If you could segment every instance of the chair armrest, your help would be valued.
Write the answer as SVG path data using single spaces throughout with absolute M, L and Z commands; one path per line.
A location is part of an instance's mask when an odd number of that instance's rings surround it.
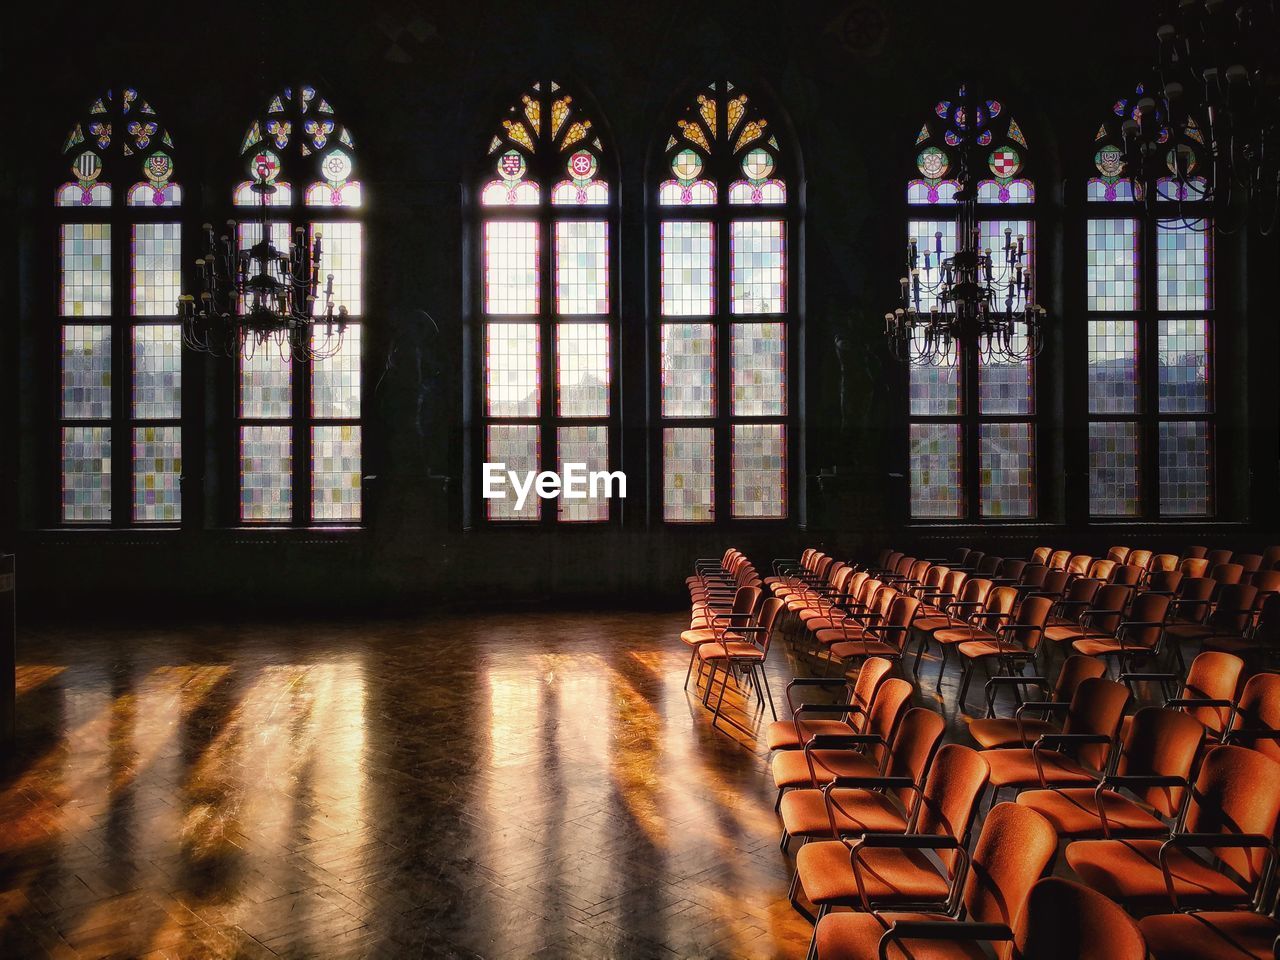
M 1013 931 L 1005 924 L 970 921 L 939 920 L 935 921 L 913 920 L 892 921 L 890 928 L 881 937 L 878 947 L 878 957 L 882 960 L 889 960 L 891 946 L 904 941 L 923 940 L 967 941 L 1010 941 L 1013 937 Z M 894 955 L 901 956 L 906 952 L 899 948 Z
M 1160 846 L 1158 857 L 1170 902 L 1177 912 L 1178 903 L 1175 883 L 1167 861 L 1173 849 L 1215 849 L 1228 848 L 1265 850 L 1269 856 L 1274 855 L 1275 847 L 1270 837 L 1261 835 L 1204 833 L 1175 833 Z M 1264 863 L 1264 869 L 1259 872 L 1258 883 L 1270 877 Z M 1255 889 L 1255 896 L 1263 891 Z
M 883 738 L 875 734 L 865 734 L 852 733 L 848 734 L 821 734 L 811 737 L 805 744 L 805 751 L 828 749 L 840 749 L 863 745 L 884 743 Z
M 836 777 L 822 788 L 824 793 L 837 789 L 874 789 L 883 787 L 896 788 L 914 788 L 917 784 L 908 776 L 890 776 L 848 777 Z
M 1032 746 L 1032 756 L 1040 783 L 1042 788 L 1049 788 L 1049 784 L 1045 777 L 1041 759 L 1042 749 L 1050 749 L 1057 746 L 1080 745 L 1092 743 L 1109 744 L 1113 742 L 1112 738 L 1102 734 L 1072 734 L 1058 733 L 1041 735 Z
M 863 848 L 931 849 L 940 850 L 957 850 L 962 848 L 957 838 L 940 834 L 905 834 L 883 833 L 866 833 L 852 846 Z

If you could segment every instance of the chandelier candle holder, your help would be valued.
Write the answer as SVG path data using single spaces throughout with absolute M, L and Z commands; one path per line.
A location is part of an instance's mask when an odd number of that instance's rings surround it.
M 1032 268 L 1025 236 L 1014 236 L 1011 227 L 1004 228 L 1002 249 L 983 248 L 977 181 L 973 175 L 975 154 L 991 140 L 985 132 L 974 132 L 980 125 L 983 113 L 967 100 L 956 108 L 959 167 L 954 198 L 957 210 L 957 250 L 947 257 L 941 230 L 934 235 L 932 249 L 922 249 L 914 237 L 907 244 L 906 273 L 900 280 L 900 306 L 885 315 L 885 335 L 892 355 L 900 361 L 926 366 L 946 366 L 958 362 L 960 348 L 976 350 L 983 361 L 1020 363 L 1039 355 L 1043 348 L 1047 310 L 1032 301 Z M 978 124 L 965 124 L 964 116 L 979 116 Z
M 333 274 L 327 275 L 323 289 L 319 288 L 323 237 L 318 231 L 311 246 L 306 243 L 304 227 L 298 226 L 286 250 L 278 249 L 272 241 L 269 214 L 276 186 L 261 169 L 251 188 L 258 198 L 257 241 L 245 249 L 238 248 L 238 223 L 228 219 L 225 233 L 217 236 L 211 224 L 204 224 L 207 251 L 194 263 L 200 286 L 199 296 L 184 295 L 178 299 L 184 343 L 190 349 L 221 357 L 252 356 L 260 350 L 275 350 L 282 358 L 306 361 L 326 359 L 340 352 L 347 323 L 347 307 L 333 308 Z M 324 336 L 315 336 L 322 328 Z

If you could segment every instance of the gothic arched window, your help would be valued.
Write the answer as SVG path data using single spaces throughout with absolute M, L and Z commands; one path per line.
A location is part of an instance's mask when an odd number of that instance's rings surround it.
M 794 251 L 798 248 L 800 219 L 798 154 L 775 113 L 764 108 L 758 97 L 729 82 L 717 81 L 699 91 L 670 128 L 659 158 L 651 202 L 656 205 L 654 274 L 651 301 L 658 308 L 652 322 L 659 361 L 655 389 L 660 438 L 656 453 L 661 462 L 663 520 L 673 523 L 707 523 L 719 520 L 785 519 L 792 515 L 792 495 L 798 475 L 797 413 L 794 395 L 797 320 L 801 298 L 794 281 Z
M 272 342 L 246 342 L 237 363 L 235 441 L 239 466 L 238 518 L 241 522 L 302 525 L 359 522 L 362 518 L 362 395 L 363 263 L 362 182 L 355 177 L 355 145 L 346 124 L 329 101 L 312 86 L 287 87 L 270 99 L 263 113 L 252 121 L 240 146 L 242 178 L 233 189 L 233 203 L 238 208 L 237 244 L 243 251 L 261 240 L 262 226 L 250 209 L 265 201 L 269 207 L 272 245 L 284 251 L 295 238 L 311 247 L 319 236 L 322 250 L 319 273 L 322 289 L 332 283 L 334 309 L 345 308 L 349 318 L 339 346 L 337 328 L 318 323 L 313 332 L 314 352 L 326 359 L 297 360 Z M 254 191 L 256 181 L 272 184 L 274 193 Z
M 98 97 L 72 128 L 61 150 L 70 179 L 58 188 L 54 199 L 60 232 L 60 383 L 59 409 L 61 494 L 58 516 L 66 524 L 176 524 L 182 519 L 181 330 L 176 318 L 181 285 L 181 187 L 174 177 L 174 149 L 170 134 L 149 101 L 130 87 Z
M 1087 288 L 1090 514 L 1099 517 L 1209 516 L 1213 511 L 1214 390 L 1213 365 L 1213 231 L 1201 175 L 1211 160 L 1201 128 L 1190 118 L 1173 130 L 1162 125 L 1159 141 L 1166 146 L 1170 177 L 1160 180 L 1156 198 L 1143 198 L 1140 186 L 1127 177 L 1121 126 L 1136 113 L 1143 89 L 1140 85 L 1132 96 L 1117 100 L 1095 134 L 1092 175 L 1087 184 Z M 1180 154 L 1188 175 L 1181 184 L 1173 177 Z
M 1036 514 L 1035 465 L 1035 363 L 985 358 L 973 349 L 957 348 L 948 361 L 935 366 L 912 364 L 909 368 L 910 515 L 915 519 L 954 520 L 1029 518 Z M 920 309 L 927 313 L 936 302 L 928 292 L 930 272 L 936 280 L 942 260 L 957 252 L 956 194 L 962 134 L 968 133 L 961 103 L 966 99 L 963 87 L 956 99 L 939 101 L 920 129 L 915 146 L 916 177 L 907 184 L 908 240 L 916 242 L 923 281 Z M 979 185 L 981 248 L 991 251 L 998 274 L 1005 245 L 1020 245 L 1035 280 L 1035 187 L 1026 174 L 1028 148 L 1026 136 L 1003 102 L 986 98 L 975 110 L 977 144 L 985 166 Z M 1034 286 L 1025 299 L 1035 302 Z
M 489 140 L 477 180 L 478 260 L 476 381 L 482 434 L 471 453 L 477 487 L 483 483 L 481 463 L 500 464 L 517 473 L 553 471 L 565 476 L 567 464 L 581 464 L 589 473 L 615 469 L 620 441 L 616 369 L 618 336 L 616 283 L 617 165 L 597 118 L 579 92 L 546 80 L 532 84 L 502 115 Z M 603 484 L 590 487 L 583 498 L 558 497 L 552 510 L 533 492 L 520 506 L 509 484 L 501 484 L 483 503 L 489 521 L 599 523 L 611 520 L 614 499 Z

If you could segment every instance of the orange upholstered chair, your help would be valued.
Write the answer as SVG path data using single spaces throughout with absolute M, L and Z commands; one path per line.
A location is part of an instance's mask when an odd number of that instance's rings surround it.
M 1182 555 L 1189 558 L 1202 559 L 1206 558 L 1209 552 L 1207 547 L 1198 545 L 1194 545 L 1185 548 L 1182 552 Z
M 1118 905 L 1085 886 L 1060 877 L 1046 877 L 1034 885 L 1019 919 L 1010 956 L 1014 960 L 1145 960 L 1147 952 L 1143 937 L 1136 924 Z
M 1248 958 L 1271 960 L 1280 955 L 1280 924 L 1273 916 L 1251 911 L 1202 911 L 1196 912 L 1148 916 L 1138 921 L 1152 960 L 1244 960 Z
M 1191 717 L 1173 710 L 1150 707 L 1139 710 L 1128 725 L 1113 773 L 1106 775 L 1096 786 L 1023 791 L 1016 802 L 1031 807 L 1052 823 L 1059 836 L 1065 839 L 1128 837 L 1166 837 L 1181 813 L 1204 737 L 1204 728 Z
M 1040 736 L 1031 748 L 1017 747 L 987 750 L 982 753 L 991 768 L 990 783 L 995 794 L 1005 788 L 1094 786 L 1106 770 L 1119 734 L 1124 712 L 1131 695 L 1125 686 L 1104 678 L 1094 678 L 1082 681 L 1066 708 L 1062 732 Z
M 1060 725 L 1043 717 L 1056 711 L 1065 711 L 1079 686 L 1086 679 L 1105 676 L 1105 663 L 1091 657 L 1072 656 L 1067 658 L 1052 689 L 1046 677 L 1033 675 L 993 677 L 986 684 L 988 709 L 986 718 L 972 720 L 968 727 L 969 735 L 984 749 L 1019 747 L 1030 748 L 1041 735 L 1061 732 Z M 1010 687 L 1020 691 L 1028 687 L 1037 687 L 1049 696 L 1045 700 L 1021 702 L 1012 718 L 995 717 L 995 691 L 1002 687 Z
M 1255 620 L 1242 634 L 1217 634 L 1205 637 L 1202 643 L 1202 650 L 1230 653 L 1252 661 L 1256 667 L 1266 666 L 1270 662 L 1274 662 L 1280 654 L 1280 593 L 1269 592 L 1256 597 L 1254 606 L 1257 611 Z M 1273 570 L 1257 576 L 1272 575 Z
M 1097 588 L 1091 603 L 1078 613 L 1078 620 L 1074 623 L 1051 623 L 1046 627 L 1045 638 L 1057 645 L 1065 647 L 1084 637 L 1113 636 L 1123 619 L 1125 610 L 1133 594 L 1132 588 L 1115 584 L 1103 584 Z M 1097 583 L 1093 579 L 1087 583 Z
M 1042 546 L 1034 548 L 1029 561 L 1034 564 L 1048 565 L 1052 552 L 1052 548 L 1047 546 Z
M 1209 564 L 1208 560 L 1202 557 L 1184 557 L 1178 565 L 1178 569 L 1182 571 L 1185 577 L 1190 578 L 1196 578 L 1205 577 L 1209 569 Z
M 868 711 L 880 686 L 894 665 L 888 660 L 873 658 L 864 663 L 855 680 L 851 684 L 843 679 L 814 677 L 796 678 L 788 683 L 785 695 L 791 719 L 773 721 L 766 730 L 766 741 L 770 750 L 798 750 L 813 736 L 818 734 L 845 735 L 863 732 Z M 794 692 L 805 689 L 834 689 L 844 687 L 844 701 L 834 704 L 807 704 L 796 701 Z
M 1029 597 L 1021 606 L 1015 615 L 1001 622 L 984 636 L 975 636 L 958 644 L 957 649 L 964 664 L 961 685 L 957 701 L 957 709 L 964 710 L 969 686 L 978 663 L 997 662 L 996 675 L 1013 676 L 1018 674 L 1028 665 L 1034 666 L 1043 637 L 1044 626 L 1053 602 L 1045 597 Z
M 1227 909 L 1255 907 L 1265 894 L 1274 855 L 1274 837 L 1280 809 L 1280 764 L 1252 750 L 1234 746 L 1217 746 L 1208 750 L 1195 783 L 1182 826 L 1169 839 L 1089 840 L 1072 842 L 1066 847 L 1067 862 L 1085 883 L 1137 913 L 1169 911 L 1171 898 L 1175 909 Z M 1209 851 L 1211 860 L 1200 855 Z
M 1110 635 L 1092 632 L 1072 642 L 1073 651 L 1081 655 L 1115 659 L 1123 670 L 1129 670 L 1136 662 L 1156 660 L 1162 652 L 1165 620 L 1171 600 L 1168 595 L 1160 593 L 1142 593 L 1135 599 L 1128 615 L 1121 620 Z
M 735 628 L 734 633 L 742 635 L 741 639 L 726 637 L 718 641 L 698 645 L 694 650 L 699 662 L 711 666 L 711 671 L 704 688 L 703 704 L 707 705 L 714 683 L 717 667 L 723 671 L 722 685 L 714 710 L 713 728 L 718 724 L 730 674 L 735 673 L 746 678 L 760 701 L 767 704 L 775 721 L 777 716 L 764 666 L 783 601 L 771 596 L 763 602 L 757 623 Z
M 765 585 L 770 588 L 776 583 L 784 582 L 789 575 L 802 571 L 810 571 L 813 557 L 819 552 L 813 548 L 806 548 L 801 554 L 799 558 L 777 558 L 771 562 L 772 575 L 764 578 Z
M 707 607 L 694 617 L 694 626 L 680 634 L 681 642 L 691 648 L 689 668 L 687 672 L 685 684 L 686 689 L 699 646 L 709 643 L 744 639 L 744 634 L 736 632 L 736 628 L 744 628 L 753 624 L 764 591 L 758 586 L 743 586 L 735 591 L 731 604 L 727 607 Z
M 1068 550 L 1056 550 L 1050 556 L 1048 563 L 1051 569 L 1066 570 L 1072 553 Z
M 1233 560 L 1233 551 L 1229 549 L 1216 549 L 1205 552 L 1204 557 L 1208 562 L 1211 568 L 1219 565 L 1231 563 Z
M 734 559 L 742 554 L 730 546 L 720 558 L 699 558 L 694 561 L 694 567 L 695 573 L 686 579 L 686 584 L 691 588 L 702 583 L 704 577 L 710 577 L 726 575 L 730 573 Z
M 1280 674 L 1270 673 L 1259 673 L 1250 678 L 1246 683 L 1226 738 L 1226 742 L 1252 748 L 1280 763 Z
M 963 921 L 950 914 L 892 913 L 830 913 L 821 920 L 815 929 L 815 943 L 818 960 L 862 960 L 875 957 L 900 958 L 962 958 L 986 956 L 975 948 L 978 940 L 996 941 L 1000 946 L 997 956 L 1008 957 L 1016 923 L 1033 886 L 1048 868 L 1056 851 L 1056 839 L 1050 825 L 1032 811 L 1007 803 L 995 806 L 985 820 L 973 854 L 971 868 L 963 874 L 964 885 L 958 904 Z
M 1120 566 L 1116 561 L 1108 559 L 1095 559 L 1090 564 L 1084 576 L 1099 579 L 1110 582 L 1115 569 Z
M 1002 600 L 1003 610 L 993 610 L 989 605 L 995 598 L 991 579 L 974 577 L 966 580 L 958 599 L 945 603 L 942 616 L 927 616 L 918 618 L 913 625 L 922 638 L 917 651 L 915 668 L 918 673 L 920 659 L 925 649 L 940 631 L 961 630 L 968 637 L 968 627 L 974 623 L 981 625 L 984 619 L 997 619 L 1007 617 L 1017 596 L 1016 591 L 1011 588 L 1003 588 Z M 942 660 L 939 670 L 938 685 L 945 669 L 949 644 L 941 642 Z M 988 612 L 998 615 L 994 618 L 985 617 Z
M 940 715 L 933 711 L 918 707 L 906 711 L 892 745 L 888 763 L 882 776 L 838 778 L 821 788 L 793 789 L 784 794 L 779 808 L 783 825 L 780 847 L 785 851 L 792 837 L 833 839 L 870 832 L 904 831 L 921 795 L 930 764 L 942 740 L 946 725 Z
M 863 583 L 857 594 L 857 599 L 843 601 L 843 607 L 830 616 L 809 619 L 805 626 L 814 642 L 813 650 L 816 652 L 837 642 L 861 637 L 865 630 L 886 620 L 895 599 L 900 595 L 896 589 L 883 584 L 879 580 L 869 579 Z
M 842 664 L 842 673 L 850 662 L 860 662 L 872 657 L 884 658 L 899 663 L 904 658 L 912 624 L 921 602 L 915 597 L 900 593 L 893 597 L 885 615 L 880 621 L 862 628 L 856 635 L 848 631 L 848 638 L 834 642 L 829 646 L 828 651 L 832 661 Z
M 1108 549 L 1107 558 L 1119 564 L 1125 564 L 1132 548 L 1121 546 L 1114 546 Z
M 1277 565 L 1280 564 L 1280 545 L 1267 546 L 1263 553 L 1263 561 L 1260 569 L 1266 570 L 1277 569 Z
M 923 602 L 914 627 L 917 631 L 926 632 L 957 624 L 958 620 L 948 612 L 956 601 L 981 604 L 991 588 L 990 580 L 971 579 L 965 571 L 953 570 L 945 579 L 941 589 L 933 592 L 926 592 L 919 597 Z M 970 587 L 970 583 L 978 585 Z
M 1131 564 L 1139 566 L 1149 570 L 1153 557 L 1153 551 L 1145 549 L 1135 549 L 1130 552 L 1125 562 Z
M 1047 631 L 1057 627 L 1079 628 L 1081 615 L 1089 608 L 1102 585 L 1100 581 L 1078 578 L 1070 581 L 1061 598 L 1056 601 L 1046 626 Z M 1066 571 L 1057 572 L 1059 576 L 1067 576 Z
M 878 776 L 882 774 L 901 720 L 910 707 L 914 689 L 907 681 L 891 677 L 880 685 L 869 708 L 865 725 L 860 733 L 835 736 L 813 736 L 806 741 L 802 750 L 775 751 L 771 763 L 771 771 L 780 802 L 783 791 L 794 788 L 819 787 L 840 776 Z M 810 714 L 821 715 L 822 711 L 811 710 L 805 713 L 806 720 Z
M 1220 586 L 1241 584 L 1244 579 L 1244 568 L 1238 563 L 1221 563 L 1215 565 L 1210 563 L 1209 574 L 1210 578 L 1218 582 Z
M 1243 637 L 1253 623 L 1254 607 L 1257 597 L 1257 589 L 1252 585 L 1237 583 L 1223 584 L 1217 590 L 1211 612 L 1200 622 L 1186 623 L 1174 622 L 1165 629 L 1177 656 L 1178 662 L 1182 663 L 1181 644 L 1203 642 L 1212 637 Z
M 1183 579 L 1182 571 L 1175 569 L 1166 571 L 1153 571 L 1148 578 L 1147 592 L 1157 592 L 1166 593 L 1171 596 L 1175 595 Z
M 954 895 L 957 874 L 965 874 L 969 836 L 987 780 L 987 768 L 982 756 L 971 749 L 954 743 L 940 747 L 930 769 L 923 794 L 905 834 L 863 836 L 859 839 L 823 840 L 806 843 L 796 852 L 797 884 L 791 900 L 795 904 L 800 889 L 817 909 L 819 922 L 833 907 L 861 907 L 868 910 L 929 904 L 945 910 Z M 936 852 L 937 862 L 924 854 L 928 848 Z

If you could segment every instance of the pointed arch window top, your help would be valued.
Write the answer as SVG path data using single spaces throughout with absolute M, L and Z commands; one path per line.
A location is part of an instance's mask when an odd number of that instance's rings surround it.
M 1141 122 L 1139 104 L 1145 93 L 1145 85 L 1139 83 L 1131 95 L 1116 100 L 1095 134 L 1093 162 L 1096 174 L 1088 181 L 1087 200 L 1104 202 L 1122 202 L 1142 200 L 1142 186 L 1129 178 L 1124 149 L 1123 125 L 1130 120 Z M 1202 129 L 1191 116 L 1171 127 L 1160 106 L 1160 99 L 1154 98 L 1159 143 L 1166 148 L 1164 160 L 1170 175 L 1157 181 L 1158 199 L 1176 201 L 1200 200 L 1206 195 L 1207 183 L 1203 175 L 1212 160 Z M 1186 174 L 1181 183 L 1176 175 L 1181 165 Z
M 485 181 L 481 189 L 481 203 L 486 206 L 533 206 L 543 202 L 543 183 L 550 184 L 550 203 L 559 206 L 600 206 L 609 204 L 610 192 L 608 180 L 602 173 L 604 150 L 596 124 L 576 97 L 555 81 L 534 83 L 506 110 L 490 140 L 486 157 Z
M 675 124 L 664 147 L 664 162 L 671 175 L 659 184 L 658 201 L 663 206 L 695 206 L 714 205 L 723 193 L 731 205 L 759 205 L 786 204 L 787 184 L 779 173 L 780 151 L 776 128 L 747 94 L 729 82 L 716 82 L 698 93 Z M 728 171 L 722 178 L 716 171 Z
M 112 202 L 112 180 L 134 181 L 125 196 L 129 206 L 175 206 L 181 203 L 182 189 L 174 180 L 173 142 L 168 131 L 152 106 L 134 87 L 121 89 L 118 100 L 111 89 L 92 102 L 86 114 L 75 123 L 62 145 L 62 153 L 69 165 L 72 179 L 58 188 L 54 204 L 60 207 L 109 207 Z
M 326 98 L 310 85 L 286 87 L 270 99 L 264 112 L 252 121 L 241 142 L 240 153 L 247 179 L 238 184 L 233 195 L 236 205 L 250 205 L 262 202 L 253 184 L 270 184 L 276 188 L 266 201 L 273 206 L 289 206 L 293 201 L 293 183 L 306 184 L 302 194 L 307 206 L 340 207 L 361 207 L 363 202 L 362 184 L 355 176 L 355 142 L 343 119 Z
M 984 159 L 986 169 L 979 174 L 978 199 L 980 203 L 1011 204 L 1035 202 L 1034 182 L 1025 176 L 1026 164 L 1030 149 L 1022 129 L 1000 100 L 988 98 L 973 108 L 974 118 L 966 116 L 967 90 L 962 85 L 956 98 L 940 100 L 924 122 L 915 140 L 917 151 L 915 162 L 919 177 L 908 182 L 908 203 L 915 205 L 954 205 L 962 151 L 971 137 Z

